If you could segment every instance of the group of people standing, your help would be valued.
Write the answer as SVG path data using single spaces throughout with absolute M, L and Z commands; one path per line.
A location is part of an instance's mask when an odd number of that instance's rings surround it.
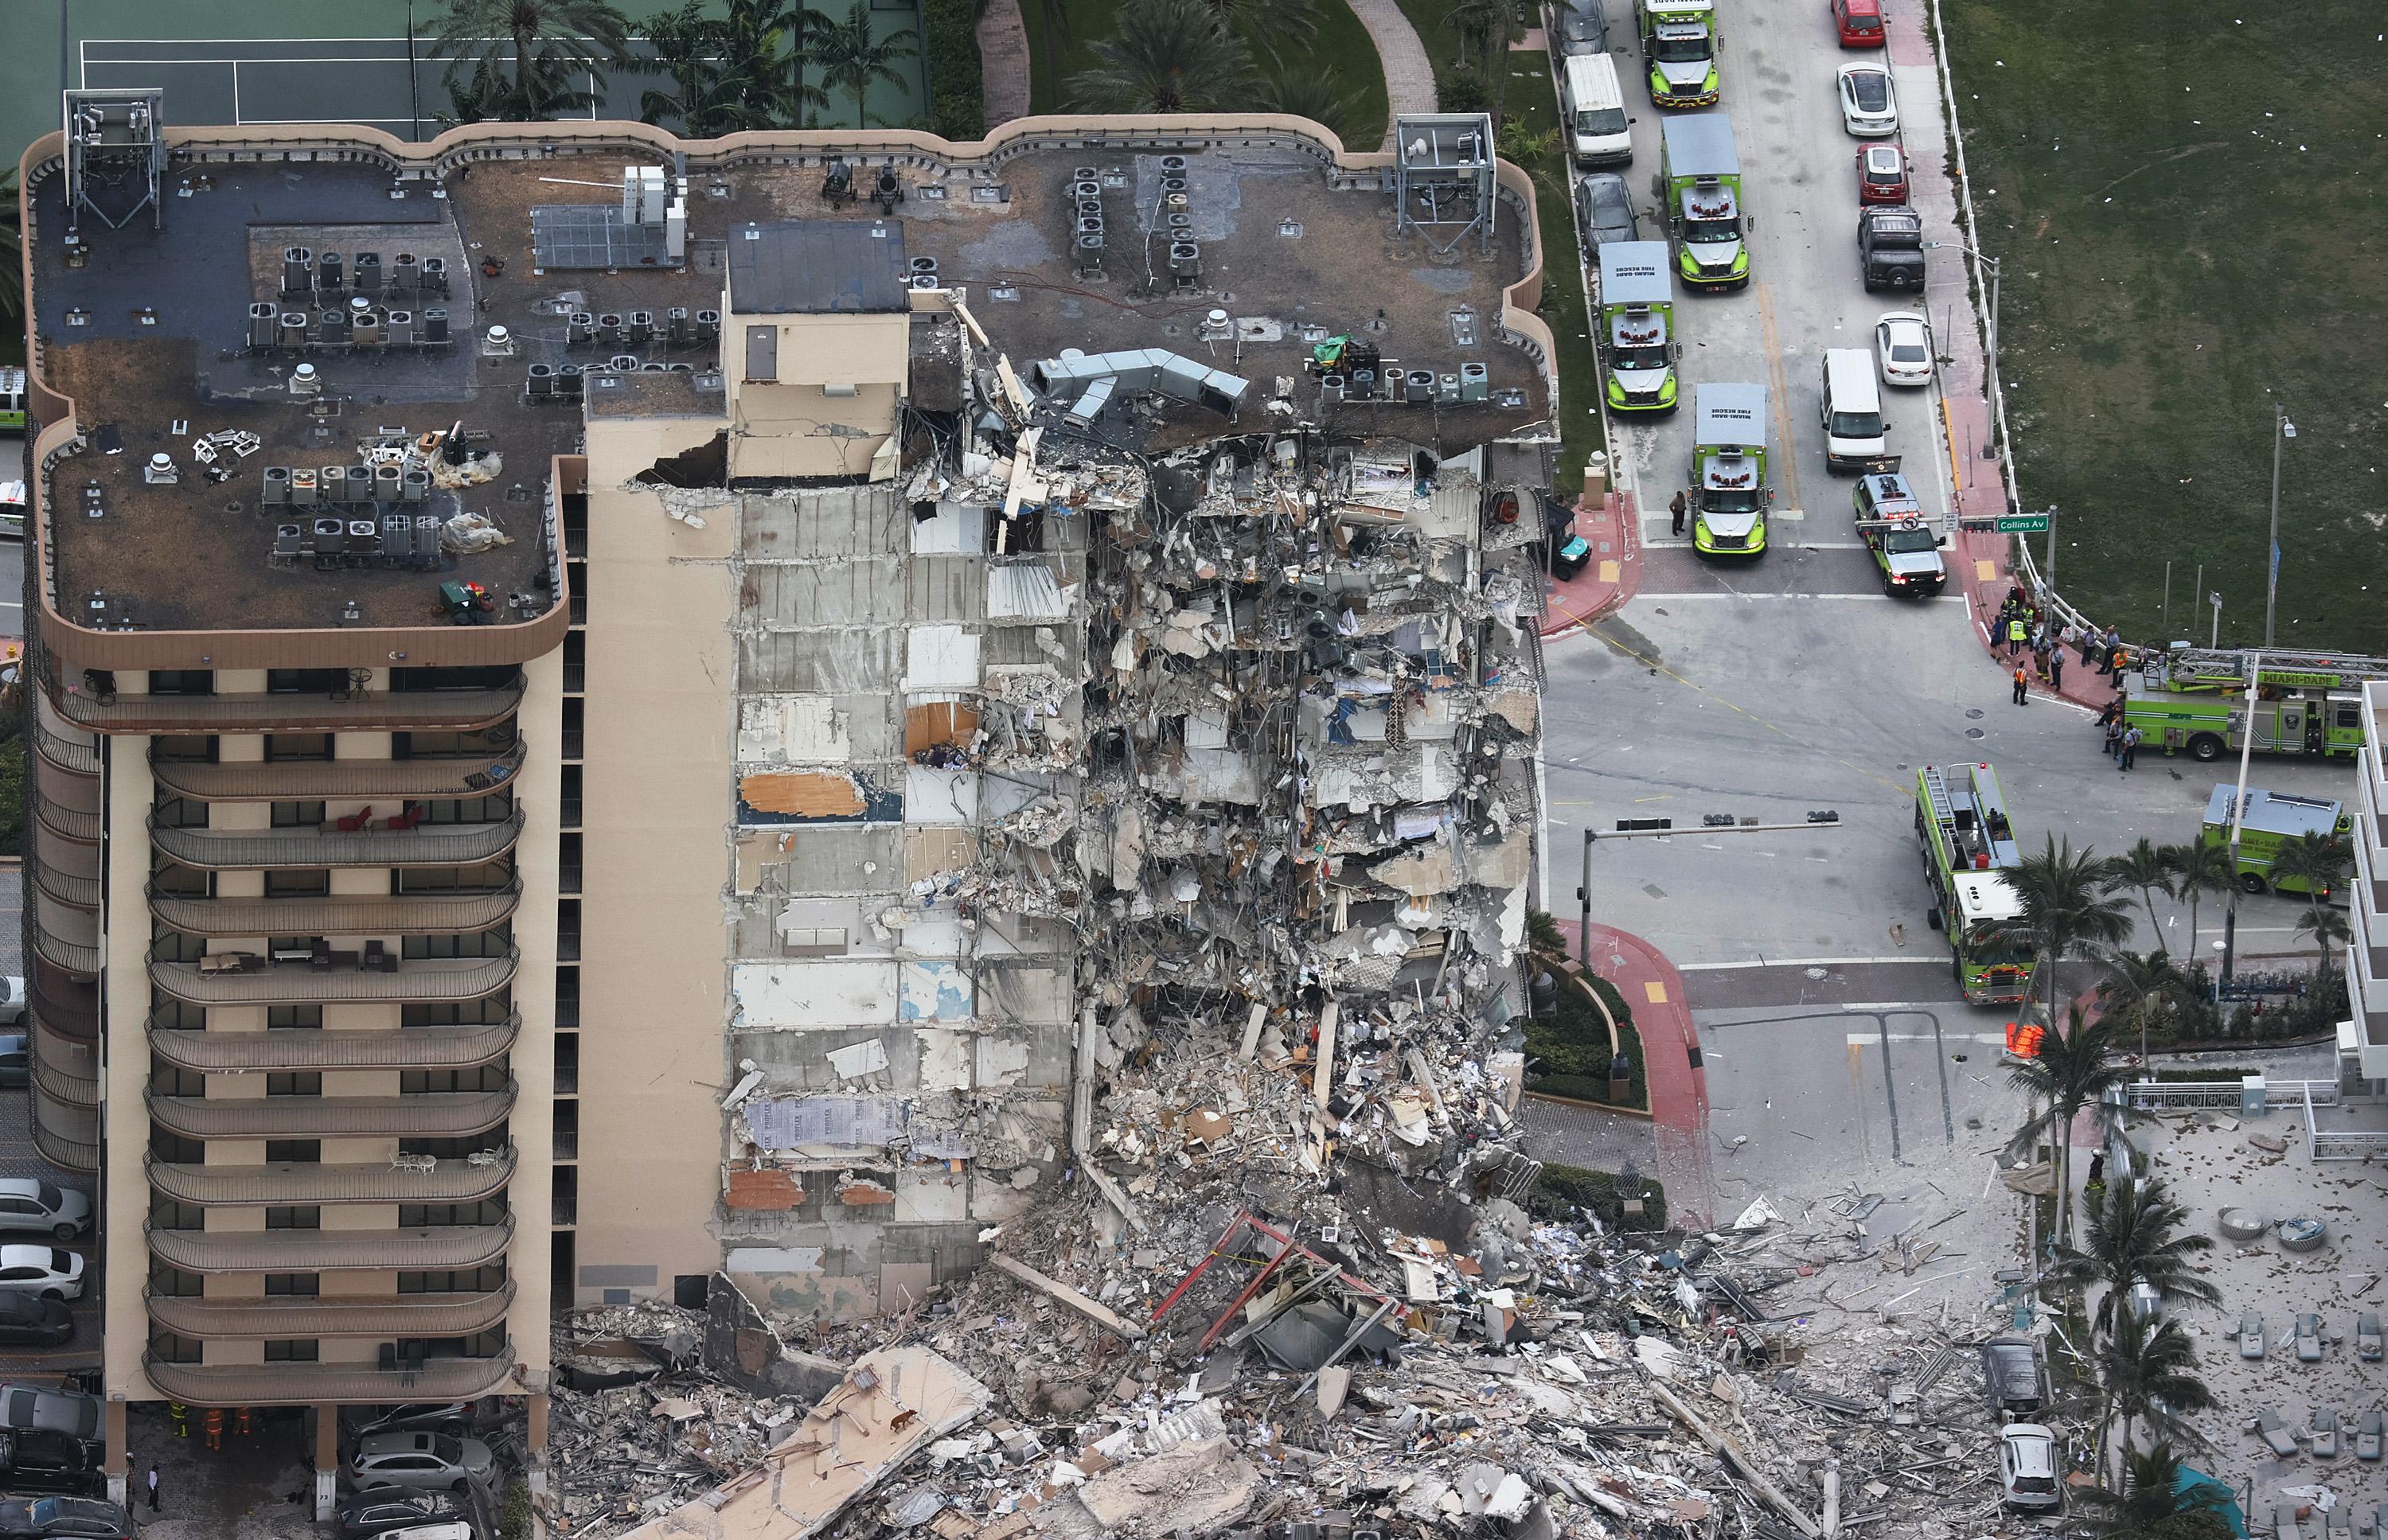
M 1991 630 L 1994 640 L 2004 647 L 2012 665 L 2013 703 L 2027 704 L 2032 677 L 2053 689 L 2061 689 L 2068 650 L 2077 654 L 2084 666 L 2094 666 L 2100 677 L 2113 682 L 2117 692 L 2102 712 L 2098 720 L 2105 734 L 2105 751 L 2119 771 L 2132 770 L 2142 733 L 2126 721 L 2122 679 L 2131 662 L 2117 628 L 2069 623 L 2041 610 L 2019 586 L 2011 587 Z

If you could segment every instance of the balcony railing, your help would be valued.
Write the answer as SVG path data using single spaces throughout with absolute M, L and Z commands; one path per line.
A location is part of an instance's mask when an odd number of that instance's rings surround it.
M 514 1298 L 514 1286 L 511 1281 L 497 1290 L 476 1293 L 414 1294 L 387 1298 L 276 1296 L 255 1300 L 151 1294 L 146 1299 L 150 1320 L 170 1332 L 188 1338 L 327 1338 L 331 1337 L 425 1338 L 468 1337 L 502 1325 Z
M 470 1003 L 506 989 L 516 970 L 517 954 L 511 949 L 497 957 L 400 959 L 391 970 L 365 969 L 352 964 L 320 967 L 305 962 L 271 963 L 258 957 L 255 967 L 202 971 L 200 965 L 152 957 L 148 971 L 154 987 L 177 1000 L 208 1006 L 337 1003 Z M 253 954 L 214 954 L 226 959 Z
M 74 740 L 53 730 L 38 719 L 39 713 L 28 726 L 28 735 L 43 758 L 61 770 L 75 774 L 95 776 L 100 771 L 99 752 L 95 742 Z
M 152 1054 L 174 1067 L 202 1073 L 349 1069 L 405 1069 L 473 1068 L 497 1060 L 510 1050 L 519 1031 L 519 1015 L 511 1015 L 502 1022 L 488 1024 L 406 1027 L 391 1030 L 273 1029 L 250 1031 L 155 1029 L 148 1036 Z
M 150 827 L 151 838 L 158 851 L 184 865 L 208 869 L 307 868 L 335 866 L 411 867 L 478 865 L 495 858 L 514 847 L 525 823 L 520 810 L 502 821 L 468 824 L 424 824 L 402 830 L 275 829 L 244 830 Z
M 481 756 L 374 760 L 208 762 L 152 758 L 152 770 L 158 784 L 177 795 L 203 802 L 334 801 L 465 798 L 487 794 L 510 785 L 524 760 L 524 747 L 520 744 Z
M 362 896 L 346 895 L 210 899 L 150 890 L 151 915 L 167 928 L 193 936 L 219 937 L 441 935 L 473 933 L 489 928 L 510 918 L 521 900 L 517 884 L 491 890 L 445 890 Z
M 526 688 L 521 678 L 503 688 L 413 692 L 358 692 L 340 699 L 321 694 L 171 695 L 98 695 L 53 686 L 49 696 L 58 713 L 72 725 L 98 732 L 185 735 L 260 733 L 272 731 L 480 730 L 508 719 L 517 710 Z
M 96 1172 L 101 1159 L 96 1110 L 64 1104 L 38 1092 L 32 1097 L 33 1142 L 38 1153 L 52 1165 L 78 1172 Z
M 28 1012 L 62 1035 L 89 1041 L 97 1040 L 98 1025 L 95 986 L 89 981 L 74 979 L 38 958 L 29 980 Z
M 466 1137 L 491 1130 L 507 1118 L 516 1097 L 512 1082 L 502 1091 L 429 1093 L 387 1097 L 273 1096 L 239 1099 L 171 1096 L 146 1092 L 152 1120 L 171 1133 L 197 1140 L 412 1137 Z
M 517 1155 L 509 1143 L 484 1153 L 481 1157 L 404 1164 L 400 1160 L 369 1164 L 272 1163 L 253 1166 L 183 1164 L 148 1160 L 147 1173 L 153 1191 L 176 1202 L 199 1206 L 331 1205 L 353 1204 L 465 1203 L 481 1201 L 503 1190 L 514 1176 Z
M 36 1021 L 30 1031 L 32 1084 L 43 1093 L 70 1106 L 95 1109 L 99 1102 L 95 1045 L 59 1037 Z
M 56 863 L 37 858 L 26 862 L 26 869 L 32 873 L 36 890 L 61 903 L 89 911 L 96 911 L 102 903 L 102 886 L 99 877 L 81 875 L 65 870 Z
M 53 798 L 37 794 L 32 800 L 34 817 L 41 826 L 61 838 L 79 844 L 97 844 L 103 835 L 103 817 L 98 812 L 88 812 L 70 807 Z
M 32 928 L 35 950 L 43 958 L 69 975 L 95 977 L 101 967 L 101 953 L 96 943 L 96 919 L 92 914 L 61 906 L 54 907 L 52 901 L 37 894 L 33 901 L 35 922 Z M 68 933 L 70 927 L 91 932 L 94 940 L 86 941 Z
M 505 1254 L 515 1229 L 511 1215 L 500 1225 L 362 1231 L 277 1230 L 251 1231 L 147 1229 L 147 1242 L 152 1257 L 185 1270 L 205 1273 L 363 1270 L 456 1270 L 484 1267 Z
M 514 1361 L 510 1353 L 494 1358 L 441 1358 L 429 1360 L 417 1369 L 379 1369 L 368 1364 L 277 1362 L 260 1365 L 196 1365 L 169 1362 L 146 1356 L 144 1368 L 152 1385 L 168 1399 L 206 1406 L 270 1406 L 348 1402 L 382 1403 L 468 1401 L 513 1386 Z

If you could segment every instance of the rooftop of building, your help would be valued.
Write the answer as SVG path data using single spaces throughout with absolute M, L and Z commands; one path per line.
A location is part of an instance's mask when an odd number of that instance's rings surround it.
M 660 261 L 660 231 L 626 232 L 617 220 L 623 166 L 663 159 L 617 146 L 468 164 L 440 181 L 399 181 L 373 160 L 222 159 L 227 131 L 208 131 L 217 155 L 169 166 L 159 230 L 142 213 L 118 230 L 83 217 L 84 259 L 68 265 L 63 175 L 32 184 L 32 316 L 44 381 L 73 400 L 92 453 L 58 461 L 50 488 L 56 603 L 77 625 L 197 630 L 439 625 L 438 584 L 460 579 L 543 603 L 545 483 L 553 457 L 579 448 L 585 409 L 600 415 L 705 415 L 718 409 L 717 342 L 665 335 L 667 312 L 723 309 L 749 246 L 776 255 L 752 280 L 794 309 L 879 309 L 885 271 L 849 259 L 874 222 L 889 226 L 912 267 L 967 293 L 973 314 L 1022 376 L 1060 354 L 1158 349 L 1251 381 L 1233 432 L 1300 419 L 1343 435 L 1394 434 L 1454 452 L 1539 423 L 1550 410 L 1539 363 L 1502 334 L 1503 297 L 1531 260 L 1512 204 L 1500 205 L 1492 238 L 1395 229 L 1393 197 L 1369 174 L 1340 173 L 1297 139 L 1240 138 L 1164 167 L 1162 152 L 1031 140 L 995 162 L 916 160 L 896 168 L 902 196 L 884 216 L 870 196 L 877 169 L 857 167 L 858 199 L 828 199 L 819 164 L 689 162 L 684 263 Z M 401 444 L 460 423 L 487 480 L 431 492 L 420 512 L 485 514 L 513 543 L 425 563 L 269 562 L 277 526 L 329 512 L 267 501 L 264 470 L 354 464 L 364 443 Z M 262 349 L 250 347 L 250 306 L 265 301 L 321 317 L 326 295 L 286 295 L 283 255 L 291 246 L 343 256 L 351 300 L 356 255 L 445 259 L 450 346 Z M 1328 403 L 1304 368 L 1315 342 L 1344 334 L 1374 346 L 1386 365 L 1482 381 L 1469 400 Z M 1231 430 L 1219 411 L 1158 398 L 1114 415 L 1130 448 L 1163 450 Z M 531 366 L 593 368 L 622 353 L 679 377 L 539 394 Z M 654 337 L 570 345 L 568 315 L 654 316 Z M 1079 200 L 1096 182 L 1109 234 L 1100 271 L 1076 259 Z M 1169 213 L 1200 247 L 1199 277 L 1172 277 Z M 238 431 L 255 441 L 218 446 L 229 479 L 211 481 L 197 441 Z M 574 239 L 618 265 L 566 267 L 557 259 Z M 950 378 L 915 394 L 930 410 L 960 405 Z M 144 464 L 159 451 L 173 458 L 180 480 L 152 486 Z M 321 395 L 294 396 L 288 382 L 301 361 L 319 372 Z M 743 230 L 785 230 L 795 220 L 801 238 L 746 243 Z M 916 340 L 914 357 L 953 359 L 959 349 Z M 1163 174 L 1185 177 L 1184 205 L 1168 204 Z M 101 516 L 85 517 L 85 483 L 97 482 Z M 434 296 L 412 297 L 418 336 Z M 915 328 L 952 330 L 949 317 L 920 317 Z

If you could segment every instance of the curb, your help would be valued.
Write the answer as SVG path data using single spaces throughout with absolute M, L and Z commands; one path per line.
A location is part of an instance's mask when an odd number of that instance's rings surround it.
M 1595 1112 L 1627 1117 L 1654 1122 L 1654 1116 L 1648 1109 L 1629 1107 L 1531 1091 L 1525 1091 L 1522 1099 L 1532 1100 Z

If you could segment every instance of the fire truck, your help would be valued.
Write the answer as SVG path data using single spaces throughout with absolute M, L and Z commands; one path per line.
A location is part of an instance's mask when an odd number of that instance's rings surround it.
M 2365 680 L 2388 678 L 2388 658 L 2305 651 L 2264 651 L 2204 649 L 2178 643 L 2165 651 L 2145 653 L 2137 675 L 2127 684 L 2124 721 L 2140 728 L 2144 743 L 2208 763 L 2239 750 L 2251 738 L 2254 751 L 2273 754 L 2353 757 L 2366 742 L 2359 689 Z

